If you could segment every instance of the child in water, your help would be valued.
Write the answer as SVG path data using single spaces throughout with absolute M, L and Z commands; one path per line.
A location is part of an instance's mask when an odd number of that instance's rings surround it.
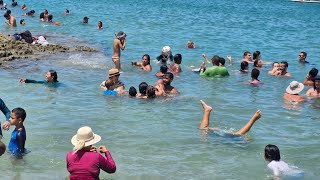
M 295 170 L 288 165 L 288 164 L 283 161 L 280 160 L 280 152 L 279 148 L 275 145 L 268 144 L 265 148 L 265 152 L 264 156 L 265 160 L 269 162 L 267 166 L 273 173 L 274 176 L 278 177 L 284 174 L 287 175 L 298 177 L 303 177 L 304 175 L 303 171 L 293 171 Z
M 23 123 L 26 117 L 26 113 L 24 109 L 19 107 L 12 110 L 10 116 L 10 124 L 15 126 L 15 128 L 13 132 L 12 133 L 8 148 L 9 150 L 12 154 L 13 155 L 21 160 L 22 156 L 28 151 L 25 149 L 26 133 Z

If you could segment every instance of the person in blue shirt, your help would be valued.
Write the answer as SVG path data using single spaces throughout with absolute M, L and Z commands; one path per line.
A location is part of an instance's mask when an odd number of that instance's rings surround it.
M 10 111 L 7 107 L 2 99 L 0 97 L 0 109 L 5 116 L 6 116 L 6 120 L 4 124 L 3 125 L 3 129 L 8 130 L 10 126 L 10 121 L 9 123 L 10 115 Z M 1 125 L 1 121 L 0 123 L 0 141 L 2 138 L 3 133 L 2 135 Z
M 13 132 L 12 133 L 8 148 L 9 150 L 12 154 L 13 155 L 18 158 L 21 159 L 24 154 L 27 153 L 27 150 L 25 149 L 26 133 L 23 123 L 26 117 L 26 113 L 24 109 L 19 107 L 12 110 L 10 116 L 10 124 L 15 126 L 15 128 Z
M 22 83 L 35 83 L 44 84 L 51 85 L 55 85 L 59 84 L 57 72 L 54 70 L 49 70 L 46 74 L 45 78 L 47 79 L 43 81 L 41 81 L 33 80 L 24 78 L 20 78 L 19 82 Z

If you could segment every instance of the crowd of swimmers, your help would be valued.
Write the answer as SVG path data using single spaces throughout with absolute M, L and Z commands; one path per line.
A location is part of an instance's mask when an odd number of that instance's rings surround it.
M 4 17 L 6 20 L 5 22 L 8 26 L 13 27 L 17 27 L 17 24 L 16 19 L 11 13 L 11 9 L 10 11 L 7 7 L 7 4 L 2 0 L 0 0 L 0 2 L 1 10 L 5 10 Z M 61 23 L 53 20 L 53 14 L 50 14 L 47 9 L 44 9 L 43 12 L 40 13 L 39 17 L 40 21 L 45 22 L 54 23 L 54 25 L 59 26 L 61 25 Z M 24 11 L 26 11 L 27 12 L 22 15 L 25 16 L 34 17 L 36 12 L 35 11 L 34 9 L 28 11 L 28 8 L 26 4 L 24 4 L 19 7 Z M 97 29 L 101 30 L 102 28 L 103 30 L 103 25 L 102 21 L 98 21 L 97 25 Z M 82 21 L 83 24 L 88 24 L 89 20 L 89 17 L 85 16 Z M 18 1 L 12 0 L 12 2 L 11 7 L 14 8 L 18 6 L 19 6 L 17 2 Z M 26 24 L 26 20 L 22 18 L 23 19 L 20 19 L 19 23 L 21 26 L 25 26 Z M 67 9 L 65 9 L 64 13 L 65 15 L 69 15 L 70 13 L 71 12 Z
M 103 89 L 105 95 L 121 96 L 126 95 L 131 98 L 152 99 L 159 97 L 175 96 L 179 95 L 179 91 L 171 85 L 175 75 L 181 72 L 182 55 L 178 53 L 173 56 L 170 46 L 164 46 L 161 51 L 160 55 L 156 57 L 156 61 L 160 64 L 160 70 L 154 75 L 160 79 L 151 85 L 145 82 L 141 82 L 137 89 L 132 85 L 127 92 L 124 83 L 119 80 L 122 71 L 120 58 L 121 56 L 121 51 L 125 50 L 127 34 L 121 31 L 116 34 L 113 43 L 113 53 L 111 58 L 115 67 L 109 70 L 107 78 L 99 85 Z M 104 146 L 95 147 L 94 145 L 101 140 L 101 136 L 94 134 L 90 127 L 86 126 L 78 129 L 75 135 L 71 138 L 71 142 L 74 146 L 74 151 L 67 153 L 67 168 L 70 173 L 70 179 L 97 179 L 101 169 L 108 173 L 114 173 L 116 170 L 116 165 L 108 149 Z M 7 120 L 2 124 L 2 129 L 9 130 L 11 125 L 15 127 L 8 147 L 8 151 L 18 158 L 22 158 L 25 154 L 29 152 L 25 147 L 26 137 L 26 131 L 24 127 L 24 122 L 26 118 L 26 111 L 22 108 L 18 107 L 10 111 L 4 102 L 0 98 L 0 108 Z M 253 58 L 248 51 L 243 53 L 243 58 L 240 62 L 239 73 L 243 74 L 250 73 L 248 65 L 252 65 L 250 85 L 259 85 L 263 84 L 259 78 L 260 72 L 260 68 L 266 65 L 272 64 L 272 67 L 268 74 L 274 76 L 293 77 L 288 71 L 289 63 L 285 61 L 279 62 L 265 62 L 261 59 L 261 55 L 260 51 L 253 52 Z M 305 95 L 313 97 L 320 97 L 320 77 L 318 76 L 318 69 L 312 68 L 307 75 L 305 82 L 292 81 L 287 88 L 283 98 L 288 101 L 301 102 L 306 101 L 305 97 L 299 94 L 303 90 L 305 86 L 312 86 Z M 218 128 L 209 127 L 212 107 L 208 105 L 202 100 L 200 100 L 203 110 L 203 115 L 200 125 L 200 129 L 205 135 L 209 132 L 215 132 L 226 137 L 240 137 L 246 134 L 263 113 L 259 109 L 241 129 L 233 133 L 226 132 Z M 233 61 L 231 56 L 227 56 L 228 64 L 226 67 L 226 61 L 222 56 L 215 55 L 209 60 L 206 54 L 201 54 L 205 61 L 200 64 L 200 67 L 192 70 L 201 76 L 212 77 L 225 77 L 230 75 L 227 66 L 233 66 Z M 265 160 L 269 162 L 268 166 L 276 177 L 289 171 L 291 167 L 280 159 L 280 149 L 275 145 L 268 144 L 265 148 L 264 153 Z M 56 88 L 59 84 L 57 71 L 49 70 L 45 76 L 45 80 L 41 81 L 24 78 L 20 78 L 20 83 L 37 83 L 56 86 Z M 131 65 L 139 68 L 144 71 L 148 72 L 152 71 L 151 59 L 148 54 L 144 54 L 141 59 L 141 62 L 131 62 Z M 9 26 L 16 27 L 16 21 L 4 2 L 0 0 L 0 4 L 4 10 L 7 10 L 4 16 L 7 20 L 6 22 Z M 49 22 L 53 22 L 53 15 L 49 14 L 48 10 L 44 10 L 40 15 L 41 21 Z M 299 52 L 299 63 L 309 64 L 306 52 Z M 0 141 L 0 157 L 6 151 L 6 145 Z M 196 47 L 193 41 L 189 40 L 186 47 L 192 49 Z M 36 11 L 32 10 L 24 14 L 27 16 L 34 16 Z M 98 30 L 103 28 L 102 21 L 98 21 Z M 83 19 L 83 23 L 88 23 L 89 19 L 86 15 Z M 21 7 L 22 10 L 28 10 L 27 6 L 24 3 Z M 17 2 L 12 0 L 12 6 L 18 6 Z M 23 18 L 19 23 L 22 25 L 26 24 Z M 64 14 L 70 14 L 70 10 L 66 9 Z M 0 127 L 0 140 L 3 135 Z M 105 157 L 98 153 L 103 153 Z

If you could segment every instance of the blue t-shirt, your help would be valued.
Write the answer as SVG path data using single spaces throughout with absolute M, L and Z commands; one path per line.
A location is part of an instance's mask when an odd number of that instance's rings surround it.
M 8 148 L 11 153 L 18 158 L 22 158 L 22 156 L 28 151 L 25 149 L 26 133 L 24 126 L 23 126 L 21 130 L 19 130 L 15 129 L 12 133 L 12 135 L 9 144 Z

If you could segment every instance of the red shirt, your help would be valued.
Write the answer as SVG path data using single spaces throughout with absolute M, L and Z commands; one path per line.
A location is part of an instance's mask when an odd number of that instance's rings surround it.
M 68 153 L 66 158 L 67 164 L 67 168 L 70 173 L 70 180 L 95 180 L 99 179 L 100 168 L 101 169 L 110 174 L 115 172 L 116 170 L 116 165 L 109 151 L 105 153 L 105 157 L 104 157 L 100 154 L 96 152 L 91 152 L 83 151 L 79 150 L 81 151 L 75 152 L 77 153 L 71 152 Z

